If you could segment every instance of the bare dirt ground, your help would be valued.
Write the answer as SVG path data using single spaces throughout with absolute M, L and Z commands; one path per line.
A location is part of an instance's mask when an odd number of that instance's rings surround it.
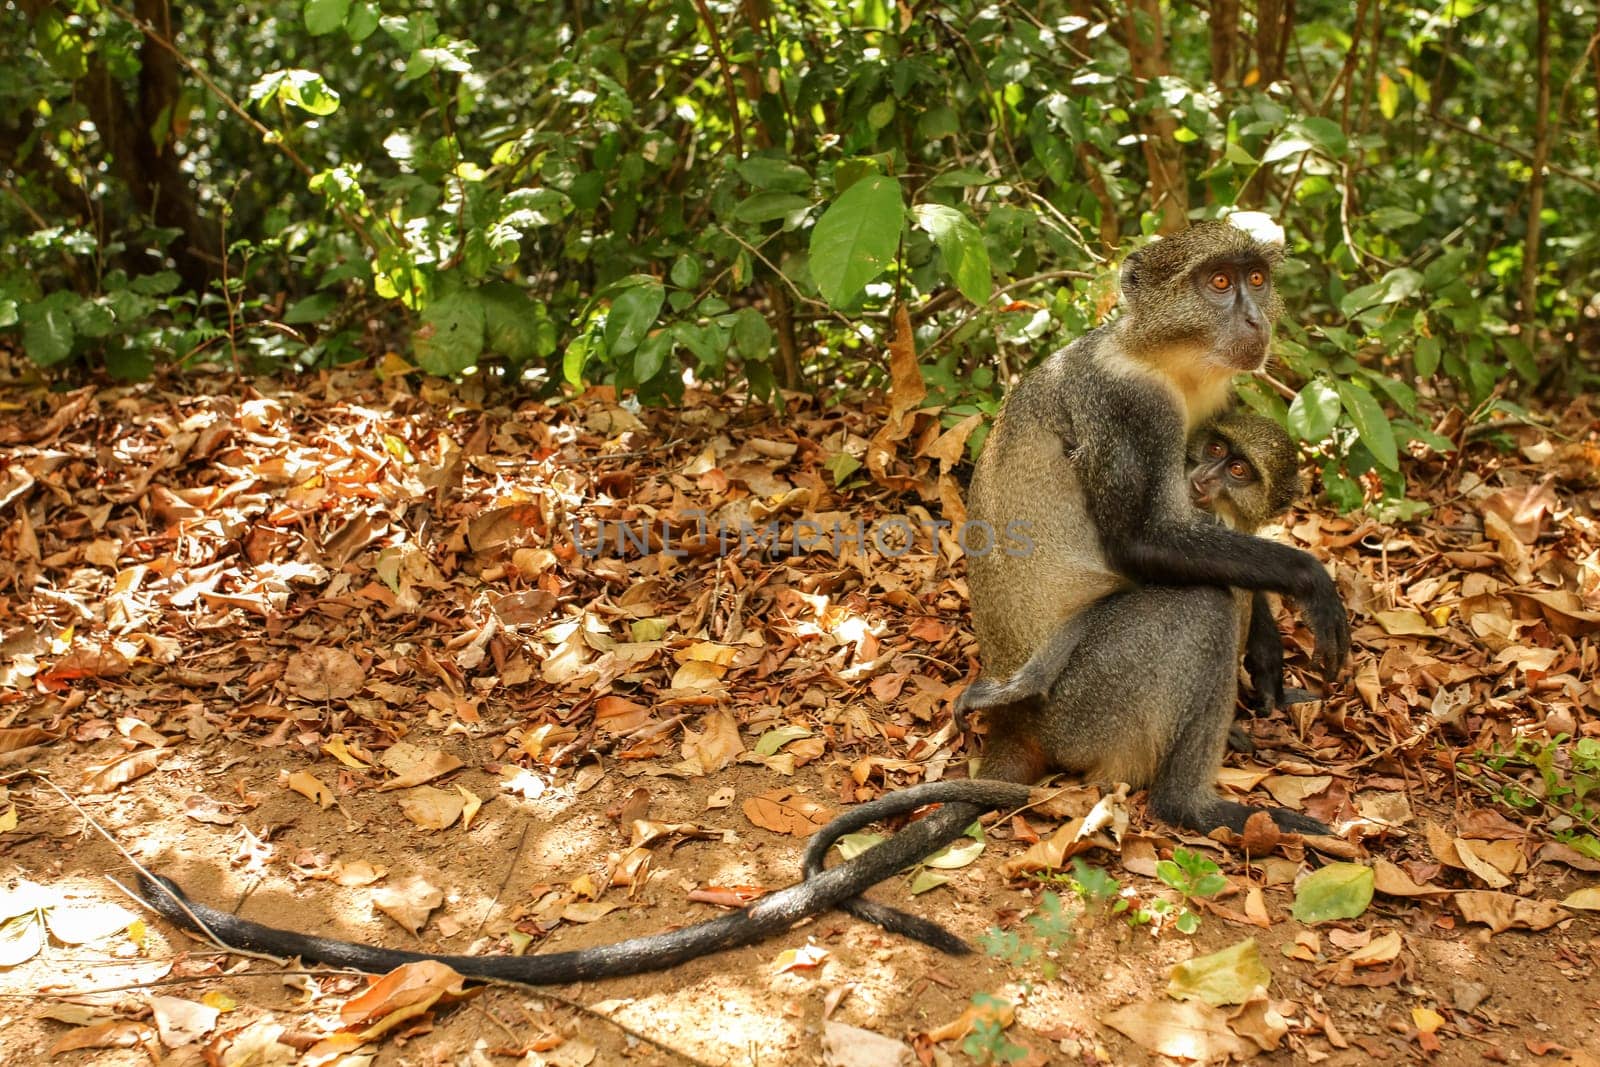
M 975 670 L 958 546 L 922 535 L 904 552 L 816 545 L 794 557 L 719 552 L 695 514 L 712 522 L 952 517 L 964 432 L 945 434 L 931 411 L 885 433 L 882 409 L 794 402 L 783 416 L 700 395 L 678 412 L 633 412 L 601 391 L 557 408 L 345 373 L 285 383 L 96 387 L 52 395 L 15 384 L 0 397 L 15 414 L 0 434 L 0 745 L 11 771 L 42 771 L 83 809 L 20 773 L 0 784 L 0 889 L 12 892 L 0 943 L 0 1061 L 69 1063 L 720 1064 L 972 1062 L 959 1021 L 978 992 L 1016 1005 L 1005 1037 L 1029 1063 L 1141 1064 L 1233 1056 L 1265 1063 L 1593 1063 L 1600 1054 L 1600 923 L 1586 906 L 1600 864 L 1581 847 L 1594 815 L 1564 799 L 1584 756 L 1555 736 L 1599 740 L 1596 424 L 1584 408 L 1550 415 L 1559 433 L 1523 426 L 1411 471 L 1434 511 L 1410 528 L 1302 511 L 1278 535 L 1332 560 L 1357 627 L 1353 674 L 1324 700 L 1251 724 L 1259 746 L 1224 781 L 1342 826 L 1348 854 L 1320 856 L 1290 842 L 1249 860 L 1240 844 L 1176 838 L 1129 799 L 1127 831 L 1081 854 L 1116 880 L 1131 912 L 1182 902 L 1151 870 L 1180 846 L 1216 861 L 1229 887 L 1193 904 L 1197 933 L 1091 908 L 1049 958 L 1009 964 L 986 952 L 951 958 L 832 913 L 765 943 L 651 974 L 539 991 L 499 988 L 383 1026 L 353 1006 L 367 979 L 220 953 L 135 907 L 106 880 L 132 868 L 87 820 L 199 899 L 263 922 L 381 944 L 453 952 L 552 951 L 611 942 L 721 915 L 716 899 L 790 883 L 815 822 L 890 788 L 966 773 L 972 751 L 950 724 L 951 703 Z M 1002 872 L 1060 823 L 1034 812 L 993 822 L 984 851 L 914 898 L 901 878 L 873 894 L 940 919 L 973 942 L 992 927 L 1024 932 L 1049 882 Z M 1254 939 L 1271 980 L 1247 1010 L 1198 1004 L 1184 1023 L 1166 992 L 1173 965 Z M 1377 869 L 1377 893 L 1357 916 L 1315 923 L 1293 919 L 1297 878 L 1341 858 Z M 1547 756 L 1546 769 L 1474 760 L 1521 737 Z M 906 1043 L 886 1054 L 845 1032 L 823 1048 L 830 1022 Z M 585 551 L 621 527 L 651 542 Z M 1292 668 L 1310 639 L 1286 611 Z M 1496 802 L 1512 785 L 1536 799 L 1520 809 Z

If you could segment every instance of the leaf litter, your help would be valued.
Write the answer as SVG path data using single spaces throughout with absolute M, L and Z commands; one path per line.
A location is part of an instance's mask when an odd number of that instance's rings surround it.
M 976 669 L 957 539 L 931 519 L 961 519 L 957 465 L 978 419 L 943 425 L 904 366 L 909 344 L 893 348 L 890 408 L 793 399 L 781 419 L 702 393 L 677 411 L 631 411 L 602 388 L 557 407 L 343 369 L 294 382 L 100 388 L 64 395 L 11 386 L 19 423 L 0 465 L 23 474 L 5 505 L 3 650 L 0 654 L 0 757 L 28 760 L 68 786 L 139 859 L 258 919 L 452 951 L 534 951 L 598 943 L 705 918 L 791 880 L 804 838 L 835 813 L 887 790 L 962 772 L 973 751 L 949 721 L 953 702 Z M 1353 669 L 1325 698 L 1244 723 L 1258 750 L 1223 770 L 1225 790 L 1310 812 L 1346 834 L 1320 851 L 1254 827 L 1232 843 L 1176 834 L 1145 816 L 1141 797 L 1089 791 L 1073 809 L 1005 813 L 936 862 L 875 892 L 976 935 L 1020 928 L 1075 858 L 1116 877 L 1123 909 L 1081 922 L 1053 980 L 983 955 L 959 964 L 834 914 L 769 943 L 655 974 L 579 991 L 582 1012 L 547 999 L 494 1034 L 496 1055 L 615 1055 L 637 1033 L 714 1060 L 728 1049 L 704 1013 L 776 1059 L 817 1054 L 820 1021 L 882 1034 L 892 1057 L 956 1048 L 977 1023 L 1001 1027 L 1035 1056 L 1133 1063 L 1142 1055 L 1293 1062 L 1402 1055 L 1579 1062 L 1592 1055 L 1600 848 L 1594 781 L 1600 770 L 1600 550 L 1596 420 L 1580 402 L 1543 428 L 1511 424 L 1456 456 L 1413 460 L 1411 478 L 1433 510 L 1408 527 L 1302 509 L 1274 535 L 1331 559 L 1356 629 Z M 226 977 L 219 960 L 169 930 L 69 920 L 64 898 L 120 908 L 97 873 L 126 867 L 44 792 L 19 778 L 0 785 L 0 836 L 30 899 L 4 919 L 8 971 L 44 998 L 6 1041 L 24 1057 L 82 1047 L 129 1059 L 181 1048 L 229 1062 L 321 1062 L 406 1040 L 452 1055 L 477 1039 L 479 1025 L 447 1007 L 455 979 L 424 966 L 370 982 L 338 974 L 296 979 L 303 1005 L 265 977 Z M 1228 877 L 1194 936 L 1124 918 L 1175 893 L 1154 876 L 1179 847 L 1211 858 Z M 178 981 L 70 1014 L 109 974 L 93 957 Z M 1285 610 L 1291 683 L 1302 682 L 1310 634 Z

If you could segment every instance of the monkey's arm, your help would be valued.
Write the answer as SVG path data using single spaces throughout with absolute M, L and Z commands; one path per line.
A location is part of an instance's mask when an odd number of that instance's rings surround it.
M 1063 673 L 1082 638 L 1085 622 L 1081 612 L 1060 625 L 1015 674 L 1001 681 L 980 678 L 967 688 L 958 699 L 955 712 L 958 727 L 965 730 L 965 718 L 969 711 L 1023 701 L 1045 695 L 1058 677 Z
M 1085 472 L 1081 479 L 1089 511 L 1112 569 L 1146 585 L 1207 585 L 1279 592 L 1295 598 L 1305 612 L 1317 641 L 1317 666 L 1327 677 L 1335 676 L 1349 654 L 1349 622 L 1335 584 L 1317 560 L 1308 553 L 1269 540 L 1237 532 L 1207 521 L 1189 503 L 1182 482 L 1181 433 L 1162 431 L 1175 417 L 1136 400 L 1110 412 L 1122 426 L 1147 426 L 1147 433 L 1105 432 L 1086 439 L 1078 451 Z
M 202 926 L 223 945 L 284 958 L 294 957 L 379 974 L 409 962 L 432 960 L 441 961 L 466 977 L 535 985 L 561 984 L 661 970 L 716 951 L 752 944 L 787 930 L 801 920 L 847 904 L 861 892 L 954 839 L 985 807 L 978 806 L 953 829 L 935 818 L 916 821 L 882 845 L 801 882 L 762 897 L 744 909 L 702 923 L 610 945 L 572 951 L 521 956 L 474 956 L 437 954 L 378 947 L 310 935 L 255 923 L 190 900 L 171 880 L 140 877 L 140 894 L 159 914 L 180 927 L 200 932 Z M 1000 792 L 999 805 L 1026 804 L 1028 789 L 996 782 L 951 782 L 939 786 L 983 786 Z M 951 953 L 971 951 L 963 942 L 929 922 L 926 926 L 945 936 L 929 942 Z M 953 812 L 963 805 L 953 804 L 944 809 Z

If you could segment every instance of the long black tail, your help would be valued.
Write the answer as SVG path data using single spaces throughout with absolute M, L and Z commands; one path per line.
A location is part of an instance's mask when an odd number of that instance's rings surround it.
M 824 874 L 827 852 L 839 838 L 885 818 L 906 813 L 935 802 L 944 807 L 848 862 L 853 864 L 877 855 L 882 863 L 896 863 L 883 877 L 919 860 L 958 838 L 985 811 L 1026 806 L 1031 794 L 1027 786 L 990 779 L 935 781 L 891 792 L 841 814 L 812 836 L 802 860 L 803 876 L 808 881 Z M 972 950 L 968 944 L 941 925 L 902 910 L 857 896 L 837 903 L 839 910 L 950 954 L 964 954 Z M 905 858 L 912 846 L 901 841 L 914 830 L 928 846 L 924 852 Z M 880 850 L 894 848 L 893 852 L 880 854 Z
M 755 943 L 787 930 L 801 920 L 834 909 L 891 874 L 937 850 L 953 837 L 944 826 L 921 819 L 871 851 L 757 900 L 744 909 L 702 923 L 659 934 L 581 950 L 523 956 L 476 956 L 448 955 L 376 947 L 266 926 L 190 901 L 177 884 L 165 878 L 140 878 L 140 893 L 157 912 L 180 927 L 200 931 L 190 912 L 225 946 L 287 958 L 293 957 L 379 974 L 409 962 L 432 960 L 443 962 L 464 976 L 534 985 L 554 985 L 661 970 L 718 951 Z M 1022 791 L 1022 799 L 1009 798 L 1005 804 L 1026 802 L 1026 789 L 1011 787 Z M 954 938 L 952 951 L 967 951 L 965 944 Z

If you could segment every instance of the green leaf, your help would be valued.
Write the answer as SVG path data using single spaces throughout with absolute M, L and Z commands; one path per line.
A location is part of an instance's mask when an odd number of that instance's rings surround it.
M 850 860 L 887 839 L 885 835 L 867 832 L 859 832 L 842 835 L 835 844 L 845 862 Z
M 936 888 L 949 882 L 950 876 L 924 866 L 916 872 L 909 887 L 911 895 L 918 895 Z
M 789 193 L 805 193 L 811 189 L 811 177 L 805 170 L 786 161 L 765 156 L 751 156 L 735 165 L 735 169 L 742 179 L 754 188 Z
M 932 188 L 959 188 L 988 185 L 998 180 L 996 177 L 974 170 L 963 168 L 957 168 L 938 174 L 928 185 Z
M 286 106 L 296 107 L 315 115 L 323 116 L 331 114 L 338 109 L 340 101 L 339 93 L 327 86 L 321 75 L 311 71 L 299 69 L 290 69 L 270 72 L 256 81 L 246 95 L 249 101 L 263 107 L 274 100 Z
M 378 28 L 381 15 L 378 5 L 367 0 L 362 0 L 353 4 L 344 25 L 346 34 L 351 41 L 358 42 L 365 40 Z
M 791 724 L 768 730 L 759 738 L 754 749 L 756 755 L 766 757 L 774 755 L 786 745 L 794 741 L 812 736 L 812 732 L 804 726 Z
M 417 365 L 429 373 L 440 376 L 455 375 L 473 366 L 485 347 L 485 308 L 478 292 L 469 288 L 445 296 L 429 304 L 421 314 L 418 327 L 413 336 L 413 347 Z
M 1340 380 L 1334 383 L 1344 408 L 1350 416 L 1360 438 L 1380 465 L 1389 470 L 1398 470 L 1398 450 L 1392 427 L 1377 400 L 1363 387 L 1353 382 Z
M 1430 378 L 1439 366 L 1441 351 L 1437 337 L 1420 337 L 1415 344 L 1413 355 L 1415 373 L 1421 378 Z
M 935 204 L 919 204 L 913 210 L 919 226 L 934 237 L 944 259 L 946 268 L 958 288 L 969 300 L 978 305 L 986 304 L 992 293 L 992 274 L 987 250 L 980 230 L 960 211 L 951 207 Z
M 1340 302 L 1341 312 L 1348 317 L 1355 315 L 1362 310 L 1375 305 L 1396 304 L 1408 299 L 1422 289 L 1423 277 L 1418 271 L 1407 268 L 1395 268 L 1374 284 L 1357 288 L 1348 293 Z
M 656 378 L 665 366 L 674 344 L 674 337 L 670 331 L 663 330 L 645 338 L 637 348 L 634 355 L 634 380 L 641 385 Z
M 87 73 L 87 54 L 83 39 L 75 29 L 69 26 L 59 13 L 42 5 L 33 26 L 33 40 L 39 55 L 57 76 L 69 81 L 81 78 Z
M 286 310 L 282 321 L 286 324 L 295 325 L 321 322 L 336 310 L 339 305 L 339 296 L 332 292 L 319 292 L 297 301 Z
M 531 298 L 513 284 L 497 281 L 476 290 L 484 310 L 485 328 L 485 346 L 489 352 L 499 355 L 513 363 L 520 364 L 553 355 L 557 342 L 557 330 L 543 303 Z
M 1360 916 L 1370 904 L 1373 895 L 1375 876 L 1372 868 L 1357 863 L 1333 863 L 1309 875 L 1298 884 L 1292 914 L 1297 921 L 1309 923 Z
M 306 29 L 312 36 L 319 36 L 334 32 L 344 26 L 350 7 L 350 0 L 306 0 L 303 10 Z
M 873 173 L 857 180 L 829 206 L 813 228 L 809 247 L 812 274 L 824 299 L 837 308 L 853 302 L 867 285 L 891 263 L 899 243 L 903 221 L 903 205 L 897 180 Z
M 71 312 L 81 298 L 69 291 L 60 290 L 39 301 L 24 305 L 20 314 L 23 325 L 23 346 L 28 356 L 37 366 L 49 366 L 62 362 L 71 355 L 75 337 Z
M 733 216 L 740 221 L 754 223 L 766 222 L 786 217 L 798 211 L 804 211 L 812 205 L 810 201 L 794 194 L 775 192 L 762 192 L 741 201 L 734 209 Z
M 606 353 L 611 356 L 626 354 L 636 348 L 656 319 L 665 301 L 665 289 L 658 281 L 650 280 L 626 288 L 616 296 L 609 311 L 603 335 Z
M 686 289 L 695 287 L 700 281 L 702 274 L 699 258 L 691 254 L 683 254 L 678 256 L 674 262 L 670 272 L 670 278 L 673 284 Z
M 754 361 L 764 361 L 770 356 L 773 340 L 773 332 L 763 316 L 753 308 L 744 307 L 734 316 L 732 335 L 735 346 L 744 359 Z
M 968 866 L 981 855 L 985 847 L 984 840 L 962 837 L 927 857 L 922 863 L 928 867 L 945 870 L 958 869 Z
M 1290 405 L 1288 414 L 1287 427 L 1300 441 L 1315 443 L 1325 440 L 1333 430 L 1341 409 L 1340 399 L 1336 390 L 1323 378 L 1316 378 L 1306 384 Z
M 1180 1000 L 1199 1000 L 1214 1006 L 1246 1003 L 1258 988 L 1267 988 L 1271 983 L 1272 975 L 1260 955 L 1257 943 L 1252 937 L 1238 944 L 1211 954 L 1194 958 L 1174 966 L 1169 973 L 1168 995 Z

